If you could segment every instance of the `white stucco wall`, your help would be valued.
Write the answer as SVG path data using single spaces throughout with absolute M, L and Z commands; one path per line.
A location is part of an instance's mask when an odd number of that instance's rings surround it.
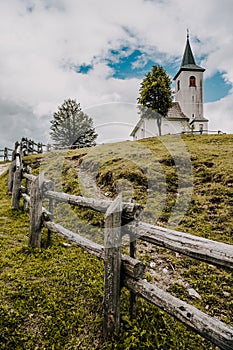
M 175 86 L 175 98 L 176 102 L 179 102 L 182 111 L 188 118 L 192 119 L 193 117 L 199 119 L 203 118 L 203 72 L 197 71 L 181 71 L 179 75 L 176 79 Z M 196 86 L 190 86 L 190 76 L 194 76 L 196 80 Z M 178 90 L 178 84 L 181 87 Z
M 139 127 L 134 136 L 134 140 L 156 136 L 159 136 L 159 131 L 157 121 L 156 119 L 144 119 L 141 123 L 140 127 Z M 161 129 L 161 133 L 162 135 L 173 134 L 177 134 L 181 133 L 185 131 L 190 131 L 189 125 L 187 122 L 183 121 L 175 120 L 171 121 L 164 118 L 162 120 Z

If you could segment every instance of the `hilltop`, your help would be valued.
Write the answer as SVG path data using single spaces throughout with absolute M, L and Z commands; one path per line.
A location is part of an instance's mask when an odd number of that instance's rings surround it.
M 139 299 L 137 320 L 129 320 L 128 291 L 122 290 L 122 326 L 120 334 L 115 338 L 112 344 L 104 344 L 101 337 L 102 313 L 103 263 L 75 246 L 64 244 L 63 240 L 56 236 L 51 247 L 46 247 L 44 238 L 42 249 L 33 250 L 27 247 L 28 235 L 28 213 L 13 212 L 10 207 L 10 199 L 7 195 L 7 173 L 0 176 L 1 270 L 2 279 L 0 283 L 1 293 L 0 343 L 2 349 L 170 349 L 179 350 L 193 349 L 210 350 L 216 348 L 174 319 L 158 309 Z M 55 177 L 58 189 L 68 193 L 99 196 L 101 198 L 114 198 L 121 190 L 125 200 L 134 200 L 144 206 L 143 221 L 164 226 L 171 225 L 178 230 L 231 244 L 233 244 L 233 218 L 232 214 L 233 196 L 233 135 L 197 136 L 185 135 L 179 138 L 167 137 L 146 139 L 136 142 L 126 142 L 64 152 L 55 152 L 41 156 L 33 155 L 25 158 L 25 164 L 31 165 L 34 175 L 44 169 L 46 178 Z M 232 274 L 225 271 L 166 250 L 142 242 L 138 247 L 138 257 L 147 264 L 146 280 L 156 283 L 173 294 L 231 325 L 232 299 Z M 103 222 L 103 217 L 89 210 L 80 210 L 72 209 L 72 214 L 63 206 L 58 206 L 56 213 L 58 221 L 66 223 L 71 228 L 79 223 L 78 230 L 85 229 L 86 222 L 92 223 L 91 230 L 84 233 L 97 241 L 102 239 L 99 229 Z M 188 289 L 194 289 L 199 297 L 191 296 Z M 128 250 L 127 241 L 124 245 L 124 250 Z M 184 195 L 185 200 L 178 201 Z

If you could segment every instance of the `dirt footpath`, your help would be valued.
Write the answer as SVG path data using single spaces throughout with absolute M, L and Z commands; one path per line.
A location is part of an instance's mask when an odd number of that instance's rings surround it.
M 0 164 L 0 175 L 5 172 L 8 168 L 9 167 L 9 163 L 7 164 Z

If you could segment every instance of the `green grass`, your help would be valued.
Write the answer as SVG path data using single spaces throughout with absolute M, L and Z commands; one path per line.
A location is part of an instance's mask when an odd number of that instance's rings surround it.
M 0 176 L 0 199 L 1 273 L 0 288 L 1 292 L 0 309 L 0 349 L 8 349 L 135 349 L 208 350 L 217 348 L 162 311 L 141 299 L 137 299 L 138 315 L 137 320 L 129 320 L 129 292 L 122 289 L 121 311 L 122 319 L 120 332 L 111 342 L 105 343 L 102 338 L 103 263 L 94 257 L 75 246 L 65 246 L 62 239 L 54 234 L 52 247 L 46 247 L 46 231 L 42 232 L 42 249 L 28 249 L 29 215 L 21 210 L 17 212 L 11 210 L 11 200 L 7 193 L 7 174 Z M 145 206 L 145 221 L 166 226 L 169 221 L 177 197 L 179 176 L 171 156 L 171 150 L 175 145 L 171 142 L 168 149 L 167 141 L 152 138 L 136 142 L 125 142 L 114 145 L 104 145 L 89 149 L 75 150 L 67 153 L 47 154 L 44 159 L 29 155 L 24 161 L 32 167 L 35 174 L 44 169 L 46 178 L 53 178 L 56 182 L 56 189 L 75 194 L 83 194 L 85 190 L 91 195 L 77 177 L 77 166 L 82 165 L 83 169 L 91 173 L 99 186 L 101 192 L 113 197 L 121 190 L 125 199 L 132 198 Z M 181 170 L 186 176 L 184 157 L 188 155 L 192 161 L 193 173 L 193 192 L 188 210 L 178 225 L 177 229 L 212 239 L 232 244 L 233 223 L 232 218 L 233 167 L 232 163 L 233 149 L 233 135 L 203 136 L 183 136 L 186 152 L 178 153 Z M 174 283 L 170 283 L 167 287 L 171 293 L 192 304 L 212 316 L 232 325 L 232 274 L 228 272 L 163 249 L 144 244 L 139 244 L 138 255 L 149 266 L 145 277 L 149 280 L 163 282 L 163 274 L 154 276 L 149 264 L 155 262 L 154 272 L 159 272 L 160 266 L 168 268 L 171 278 L 175 275 Z M 71 228 L 85 232 L 86 222 L 92 223 L 92 228 L 89 232 L 89 238 L 100 240 L 103 218 L 88 210 L 58 206 L 56 210 L 56 219 Z M 180 279 L 196 290 L 202 296 L 201 300 L 191 298 Z M 154 193 L 160 191 L 155 200 L 151 201 L 149 189 Z M 164 182 L 167 191 L 163 197 Z
M 10 199 L 6 194 L 6 175 L 1 177 L 1 204 L 0 209 L 1 233 L 1 275 L 0 288 L 1 292 L 0 315 L 0 349 L 58 349 L 91 348 L 101 342 L 101 310 L 103 282 L 103 267 L 101 262 L 75 246 L 65 247 L 62 240 L 56 237 L 51 248 L 33 249 L 27 248 L 29 226 L 28 213 L 15 212 L 10 209 Z

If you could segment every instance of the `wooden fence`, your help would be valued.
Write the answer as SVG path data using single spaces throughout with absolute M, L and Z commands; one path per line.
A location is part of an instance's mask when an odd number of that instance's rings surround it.
M 7 147 L 3 148 L 5 149 L 0 149 L 0 160 L 7 161 L 11 160 L 12 156 L 13 149 L 11 149 Z
M 213 130 L 201 129 L 200 130 L 196 130 L 196 131 L 193 130 L 189 131 L 184 131 L 180 133 L 183 134 L 194 134 L 192 135 L 201 134 L 207 135 L 214 134 L 220 134 L 218 135 L 226 134 L 226 133 L 220 130 Z
M 33 140 L 25 138 L 22 138 L 20 142 L 19 143 L 22 155 L 25 156 L 25 155 L 42 153 L 46 151 L 51 151 L 52 145 L 48 144 L 46 145 L 42 143 L 33 141 Z
M 51 144 L 46 144 L 46 145 L 42 143 L 33 141 L 33 140 L 25 138 L 22 138 L 20 142 L 16 142 L 15 145 L 14 149 L 11 149 L 7 147 L 3 148 L 5 149 L 0 149 L 0 161 L 2 157 L 4 161 L 12 160 L 13 161 L 16 157 L 16 153 L 20 154 L 21 156 L 25 156 L 31 154 L 36 154 L 51 151 L 53 147 Z
M 184 233 L 147 224 L 139 221 L 139 214 L 142 209 L 139 205 L 131 203 L 124 203 L 119 195 L 115 201 L 105 200 L 97 200 L 54 191 L 54 183 L 46 180 L 40 175 L 36 177 L 24 171 L 20 153 L 16 158 L 17 167 L 13 164 L 9 172 L 9 187 L 12 194 L 12 209 L 19 209 L 21 196 L 24 200 L 24 209 L 30 204 L 30 232 L 29 245 L 33 247 L 40 247 L 42 226 L 48 229 L 48 238 L 51 242 L 51 233 L 55 232 L 99 258 L 104 259 L 104 302 L 103 306 L 104 322 L 103 330 L 105 338 L 109 338 L 120 328 L 120 292 L 122 284 L 131 291 L 131 315 L 136 317 L 136 295 L 159 307 L 185 324 L 220 348 L 226 350 L 233 349 L 233 327 L 207 315 L 191 305 L 175 297 L 143 279 L 145 268 L 144 264 L 136 258 L 136 240 L 142 240 L 181 253 L 185 255 L 233 271 L 233 246 Z M 55 202 L 62 202 L 94 209 L 105 214 L 104 245 L 97 244 L 67 229 L 53 221 L 53 213 Z M 121 254 L 121 246 L 122 234 L 130 234 L 130 256 Z M 43 208 L 42 202 L 44 198 L 49 199 L 49 210 Z M 26 187 L 21 186 L 21 182 L 24 177 L 26 181 Z

